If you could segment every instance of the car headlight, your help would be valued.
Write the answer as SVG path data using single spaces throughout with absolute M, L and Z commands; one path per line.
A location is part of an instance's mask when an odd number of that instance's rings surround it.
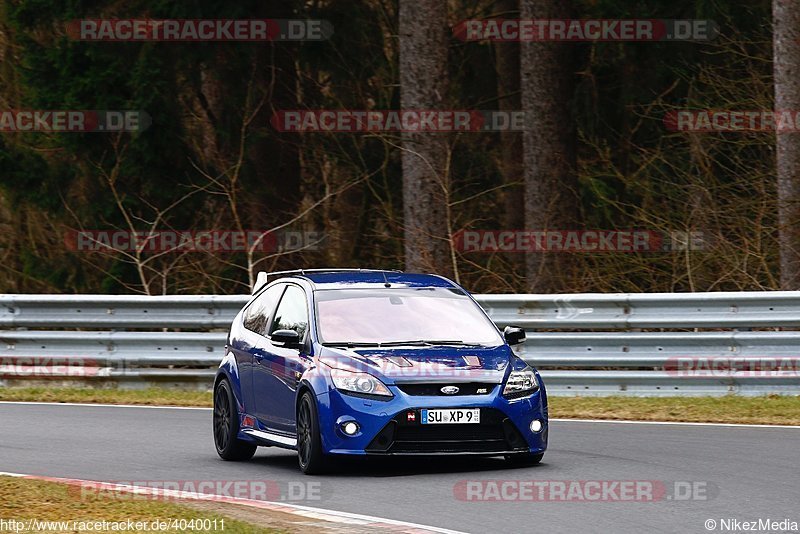
M 370 396 L 381 396 L 392 397 L 393 395 L 386 386 L 377 378 L 367 373 L 354 372 L 337 369 L 332 369 L 331 375 L 334 386 L 338 389 L 346 392 Z
M 525 369 L 511 372 L 503 390 L 503 396 L 509 398 L 517 398 L 529 395 L 539 389 L 539 385 L 534 372 L 530 367 L 526 367 Z

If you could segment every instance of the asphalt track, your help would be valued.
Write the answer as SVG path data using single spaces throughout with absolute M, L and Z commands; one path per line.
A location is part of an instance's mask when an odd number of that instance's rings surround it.
M 116 482 L 268 480 L 279 488 L 285 502 L 405 521 L 466 532 L 723 532 L 724 520 L 756 521 L 760 519 L 800 521 L 800 469 L 797 450 L 800 443 L 800 428 L 764 428 L 556 421 L 551 422 L 550 449 L 539 467 L 510 468 L 502 459 L 393 459 L 374 462 L 347 462 L 334 474 L 321 477 L 305 477 L 297 470 L 295 452 L 269 448 L 260 449 L 253 461 L 238 463 L 220 461 L 211 442 L 210 410 L 0 403 L 0 471 L 59 477 Z M 633 498 L 615 489 L 614 481 L 640 481 L 646 491 Z M 605 481 L 606 497 L 581 481 Z M 567 488 L 573 501 L 566 502 L 556 488 Z M 466 500 L 467 481 L 471 481 L 471 500 Z M 717 521 L 713 530 L 707 530 L 706 520 Z M 533 490 L 525 490 L 533 480 L 540 482 Z M 493 493 L 493 488 L 503 489 L 504 494 Z M 522 500 L 514 497 L 522 487 Z M 503 481 L 504 487 L 487 481 Z

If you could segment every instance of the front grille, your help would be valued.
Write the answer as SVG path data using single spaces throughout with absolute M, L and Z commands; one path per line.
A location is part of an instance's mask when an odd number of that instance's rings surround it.
M 416 414 L 415 421 L 411 422 L 407 421 L 407 411 L 402 412 L 394 418 L 379 432 L 366 449 L 370 453 L 386 454 L 460 453 L 499 453 L 527 449 L 527 443 L 511 421 L 500 411 L 493 409 L 481 409 L 481 424 L 461 424 L 423 425 L 419 423 L 420 417 L 419 410 L 414 410 Z
M 402 391 L 408 395 L 415 396 L 451 396 L 474 395 L 487 395 L 492 393 L 498 384 L 476 383 L 433 383 L 429 384 L 423 383 L 400 383 L 396 386 Z M 446 394 L 441 391 L 442 388 L 447 386 L 454 386 L 460 388 L 456 394 Z

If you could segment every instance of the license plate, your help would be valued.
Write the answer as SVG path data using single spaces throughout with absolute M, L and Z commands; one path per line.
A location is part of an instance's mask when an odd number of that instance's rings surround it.
M 475 424 L 480 423 L 480 409 L 423 409 L 421 412 L 421 424 Z

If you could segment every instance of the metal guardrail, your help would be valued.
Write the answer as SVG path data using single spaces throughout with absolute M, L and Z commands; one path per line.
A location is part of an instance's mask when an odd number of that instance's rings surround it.
M 536 295 L 476 295 L 477 299 L 496 323 L 502 326 L 514 324 L 527 328 L 561 329 L 708 328 L 800 326 L 800 292 L 734 292 L 730 293 L 692 293 Z M 244 295 L 154 296 L 60 295 L 17 295 L 0 295 L 0 327 L 131 328 L 163 327 L 168 328 L 226 328 L 250 296 Z
M 7 294 L 0 296 L 0 328 L 43 328 L 184 328 L 193 329 L 228 328 L 234 316 L 250 297 L 246 295 L 227 296 L 213 295 L 185 296 L 156 296 L 61 295 Z
M 562 329 L 713 328 L 800 327 L 800 292 L 776 292 L 753 292 L 614 294 L 534 295 L 482 295 L 477 298 L 495 322 L 502 325 L 514 323 L 526 328 Z
M 528 329 L 527 342 L 519 353 L 540 369 L 551 394 L 703 395 L 784 393 L 800 395 L 800 330 L 786 330 L 800 327 L 800 292 L 732 293 L 524 295 L 479 295 L 475 297 L 499 326 L 518 325 Z M 13 385 L 37 380 L 120 384 L 128 388 L 162 383 L 207 387 L 223 354 L 227 327 L 249 296 L 212 296 L 0 295 L 0 368 L 0 385 Z

